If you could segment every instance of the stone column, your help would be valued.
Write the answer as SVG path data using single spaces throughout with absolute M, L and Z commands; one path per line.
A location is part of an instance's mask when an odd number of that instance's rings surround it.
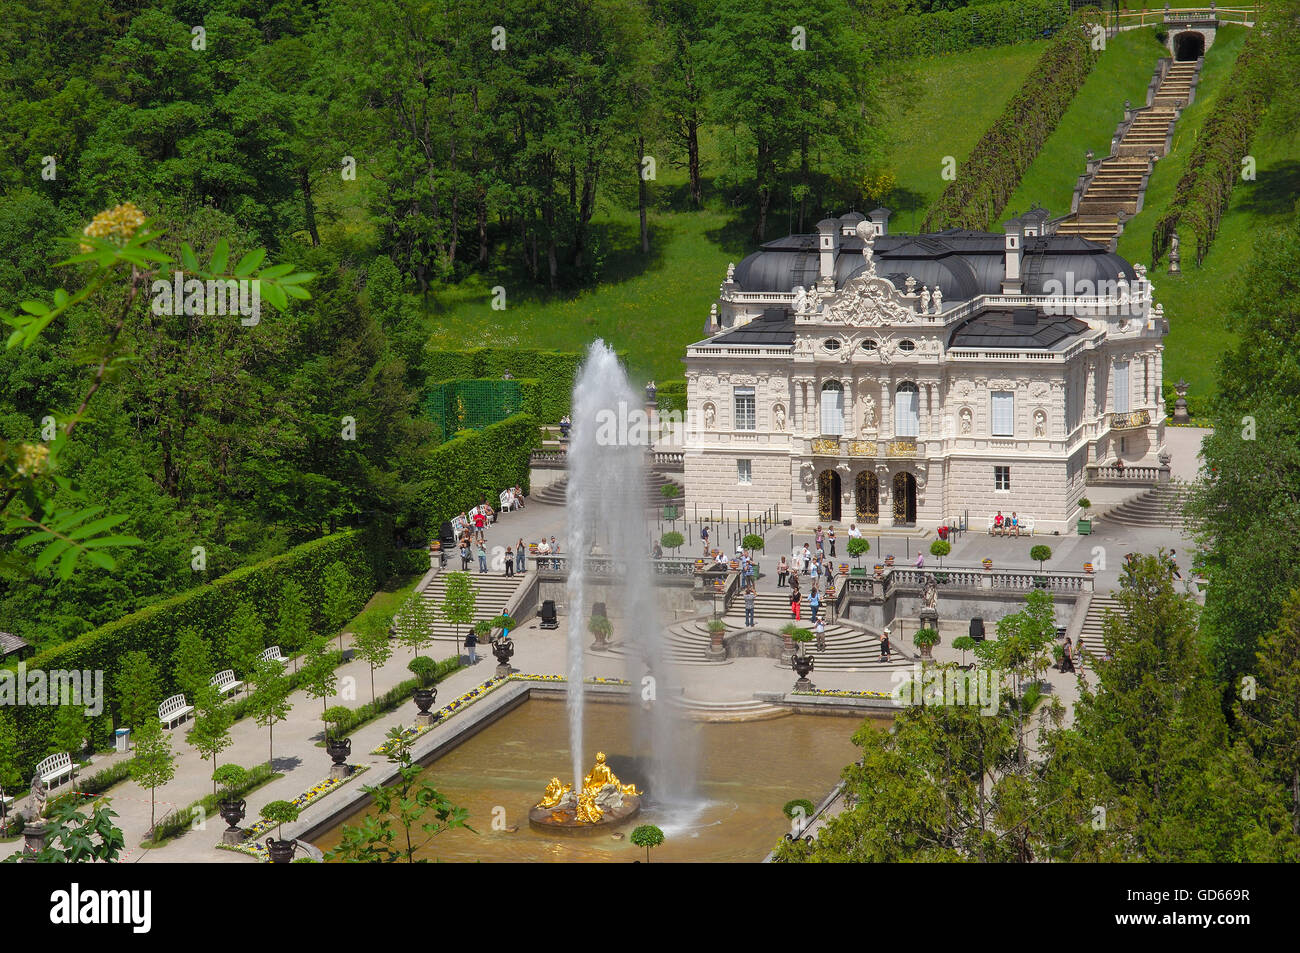
M 881 380 L 881 394 L 879 430 L 881 435 L 893 434 L 892 406 L 891 402 L 892 388 L 892 373 Z

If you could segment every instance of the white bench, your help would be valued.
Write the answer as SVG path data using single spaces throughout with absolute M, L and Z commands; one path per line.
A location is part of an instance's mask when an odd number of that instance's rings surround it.
M 61 778 L 71 776 L 74 769 L 69 752 L 61 752 L 49 756 L 37 765 L 35 771 L 36 776 L 48 787 Z
M 1030 516 L 1017 515 L 1018 524 L 1021 536 L 1033 536 L 1035 532 L 1035 519 Z M 1001 535 L 1016 535 L 1009 529 L 1010 515 L 1003 513 L 1004 522 Z M 997 514 L 990 514 L 987 520 L 987 534 L 994 535 L 994 522 Z
M 228 669 L 218 673 L 210 680 L 209 684 L 218 690 L 218 692 L 224 695 L 237 693 L 243 686 L 244 682 L 237 679 L 233 671 Z
M 278 662 L 285 665 L 289 660 L 281 654 L 280 646 L 275 645 L 268 648 L 259 654 L 257 658 L 258 662 Z
M 159 706 L 158 715 L 160 723 L 165 727 L 169 728 L 176 724 L 185 720 L 193 711 L 193 707 L 187 703 L 184 694 L 179 694 L 169 698 Z

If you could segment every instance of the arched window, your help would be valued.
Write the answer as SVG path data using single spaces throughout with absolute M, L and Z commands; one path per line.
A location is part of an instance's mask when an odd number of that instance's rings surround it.
M 914 437 L 918 436 L 919 414 L 918 387 L 914 382 L 904 381 L 897 386 L 895 398 L 895 421 L 894 432 L 896 437 Z
M 841 383 L 833 380 L 823 383 L 821 394 L 821 433 L 825 435 L 844 435 L 844 395 Z

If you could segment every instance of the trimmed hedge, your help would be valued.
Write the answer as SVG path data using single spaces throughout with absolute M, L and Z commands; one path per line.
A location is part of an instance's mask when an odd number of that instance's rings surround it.
M 233 571 L 207 584 L 154 604 L 41 653 L 26 662 L 27 669 L 103 671 L 105 691 L 111 701 L 120 657 L 130 651 L 144 651 L 157 664 L 163 683 L 163 699 L 178 691 L 170 661 L 180 632 L 191 626 L 210 643 L 215 671 L 231 666 L 224 656 L 224 630 L 237 605 L 251 603 L 272 637 L 277 619 L 279 596 L 286 582 L 294 581 L 304 589 L 314 631 L 326 628 L 320 609 L 324 601 L 323 580 L 326 567 L 339 560 L 349 571 L 353 612 L 358 611 L 388 576 L 393 562 L 391 537 L 386 526 L 337 533 L 304 544 L 271 559 Z M 57 711 L 57 706 L 25 706 L 15 709 L 18 733 L 18 745 L 24 777 L 45 754 Z
M 443 382 L 459 379 L 500 379 L 507 373 L 520 381 L 524 398 L 524 410 L 547 423 L 557 423 L 570 409 L 572 388 L 576 372 L 584 357 L 581 353 L 552 350 L 516 348 L 483 348 L 463 351 L 435 350 L 425 351 L 426 380 Z
M 659 410 L 662 414 L 672 411 L 686 412 L 687 384 L 686 379 L 678 379 L 656 384 L 656 398 Z
M 956 177 L 930 209 L 921 229 L 925 233 L 955 227 L 986 231 L 1013 195 L 1024 174 L 1064 114 L 1101 55 L 1092 46 L 1093 26 L 1105 24 L 1100 10 L 1087 6 L 1074 15 L 1050 44 L 1000 116 L 978 142 Z
M 477 431 L 465 431 L 431 450 L 426 463 L 426 478 L 419 482 L 415 490 L 420 512 L 424 515 L 424 529 L 430 538 L 436 538 L 441 523 L 477 505 L 485 497 L 494 508 L 498 505 L 499 493 L 508 486 L 518 485 L 528 491 L 530 454 L 541 442 L 536 417 L 522 413 Z
M 950 54 L 976 48 L 1008 45 L 1037 38 L 1067 22 L 1071 16 L 1069 0 L 1004 0 L 1000 2 L 981 3 L 953 10 L 866 21 L 862 31 L 871 57 L 877 61 L 891 61 L 918 56 Z
M 1245 42 L 1218 100 L 1203 126 L 1185 171 L 1176 188 L 1174 197 L 1156 225 L 1152 237 L 1152 264 L 1159 264 L 1169 247 L 1174 233 L 1182 228 L 1190 229 L 1195 237 L 1195 258 L 1198 266 L 1203 262 L 1216 236 L 1220 220 L 1228 208 L 1232 189 L 1241 178 L 1243 157 L 1248 155 L 1260 121 L 1269 103 L 1267 71 L 1264 67 L 1263 34 L 1256 28 Z

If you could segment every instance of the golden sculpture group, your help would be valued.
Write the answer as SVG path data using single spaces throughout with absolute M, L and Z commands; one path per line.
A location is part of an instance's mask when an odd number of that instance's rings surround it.
M 605 754 L 598 751 L 593 769 L 584 777 L 581 789 L 575 794 L 570 786 L 562 783 L 557 776 L 551 779 L 537 808 L 551 810 L 554 821 L 561 822 L 568 819 L 568 812 L 572 811 L 573 819 L 580 824 L 596 824 L 602 820 L 607 809 L 623 807 L 625 796 L 638 797 L 639 793 L 633 784 L 623 784 L 607 764 Z

